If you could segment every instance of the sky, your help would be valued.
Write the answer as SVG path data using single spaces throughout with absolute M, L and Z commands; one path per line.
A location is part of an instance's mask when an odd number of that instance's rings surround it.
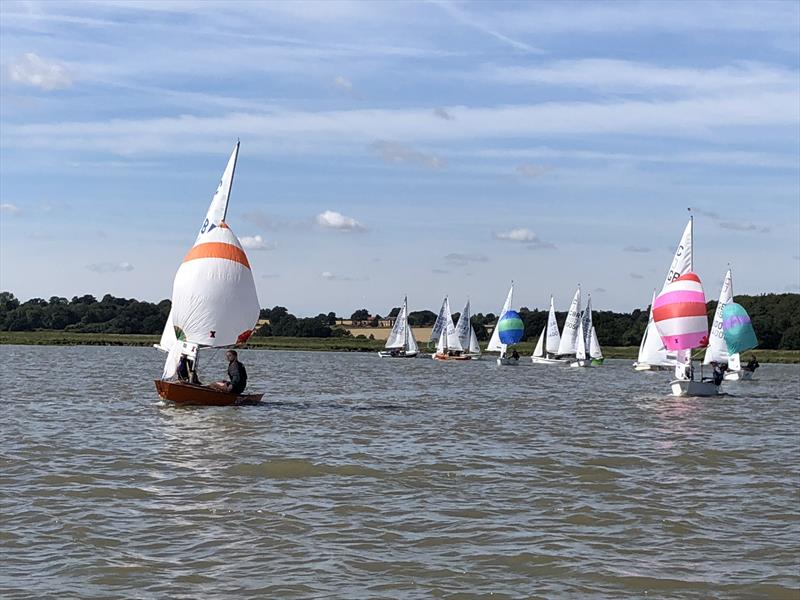
M 800 291 L 800 2 L 725 2 L 311 2 L 17 2 L 0 2 L 0 287 L 20 298 L 110 294 L 152 301 L 170 297 L 175 270 L 195 238 L 237 138 L 242 144 L 226 221 L 248 250 L 262 307 L 281 305 L 302 317 L 332 310 L 346 316 L 361 307 L 384 315 L 407 294 L 410 310 L 437 309 L 446 293 L 457 311 L 469 297 L 473 312 L 499 312 L 511 280 L 515 282 L 515 307 L 546 308 L 552 293 L 558 310 L 566 310 L 578 283 L 598 310 L 628 311 L 649 304 L 653 288 L 660 287 L 692 206 L 695 217 L 695 265 L 709 299 L 715 298 L 730 262 L 735 294 Z

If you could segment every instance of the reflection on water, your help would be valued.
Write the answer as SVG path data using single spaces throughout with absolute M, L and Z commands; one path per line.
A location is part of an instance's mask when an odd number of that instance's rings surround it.
M 148 348 L 0 347 L 3 402 L 0 594 L 7 599 L 51 596 L 92 598 L 211 597 L 293 598 L 568 597 L 621 598 L 798 597 L 800 518 L 798 511 L 798 367 L 762 366 L 757 383 L 725 383 L 730 395 L 719 399 L 676 399 L 668 396 L 668 374 L 636 374 L 621 360 L 591 370 L 538 366 L 499 369 L 490 362 L 447 364 L 426 360 L 382 360 L 370 355 L 243 351 L 252 387 L 267 392 L 262 406 L 227 408 L 175 408 L 158 400 L 151 380 L 160 373 L 162 355 Z

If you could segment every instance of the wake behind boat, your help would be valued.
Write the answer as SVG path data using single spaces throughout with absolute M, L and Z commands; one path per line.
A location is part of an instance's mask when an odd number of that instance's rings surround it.
M 161 398 L 180 404 L 209 405 L 232 405 L 261 400 L 262 394 L 243 395 L 180 381 L 179 379 L 196 380 L 199 349 L 231 347 L 245 343 L 253 333 L 260 313 L 260 306 L 249 261 L 239 241 L 225 221 L 239 148 L 237 142 L 194 244 L 184 258 L 174 279 L 171 308 L 160 342 L 156 347 L 168 353 L 161 379 L 154 382 Z

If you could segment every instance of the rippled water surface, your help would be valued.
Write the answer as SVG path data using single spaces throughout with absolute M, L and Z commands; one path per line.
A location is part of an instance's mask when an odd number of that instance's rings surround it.
M 634 374 L 627 361 L 610 361 L 598 370 L 529 366 L 499 369 L 490 362 L 443 364 L 428 360 L 381 360 L 375 355 L 243 351 L 253 389 L 267 392 L 264 405 L 238 408 L 177 408 L 160 403 L 151 380 L 160 373 L 163 354 L 144 348 L 2 347 L 0 353 L 3 412 L 0 448 L 0 597 L 8 598 L 324 598 L 798 598 L 800 594 L 800 466 L 799 367 L 764 364 L 755 383 L 725 383 L 729 395 L 714 399 L 669 398 L 666 374 Z

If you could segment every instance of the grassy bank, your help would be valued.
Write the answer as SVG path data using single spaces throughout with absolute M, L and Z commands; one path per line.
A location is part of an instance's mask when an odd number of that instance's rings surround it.
M 150 346 L 159 341 L 160 335 L 91 334 L 51 331 L 38 331 L 36 332 L 0 332 L 0 344 L 41 345 L 102 345 L 125 346 Z M 266 349 L 308 351 L 373 352 L 383 349 L 384 341 L 353 338 L 310 338 L 288 337 L 256 337 L 246 347 L 252 349 Z M 754 351 L 761 363 L 783 363 L 800 364 L 800 351 L 784 350 L 764 350 L 758 349 Z M 638 352 L 638 347 L 604 347 L 603 352 L 605 357 L 635 360 Z M 535 342 L 524 342 L 516 346 L 522 356 L 531 355 Z M 427 351 L 424 345 L 420 350 Z M 480 344 L 485 349 L 486 343 Z M 749 352 L 744 355 L 749 356 Z

